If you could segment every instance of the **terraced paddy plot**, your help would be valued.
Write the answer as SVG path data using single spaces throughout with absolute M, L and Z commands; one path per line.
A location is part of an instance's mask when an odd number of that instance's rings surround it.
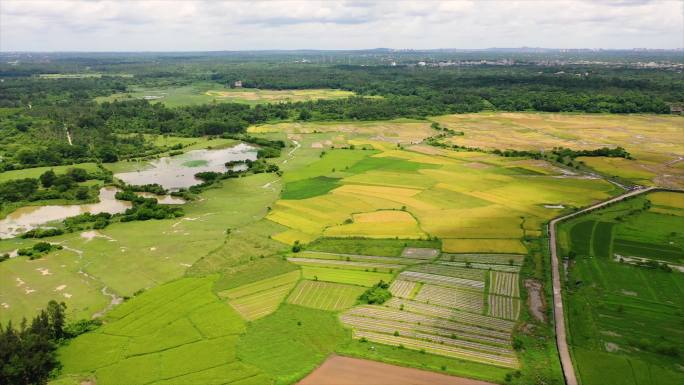
M 323 259 L 291 257 L 287 260 L 299 265 L 310 266 L 318 266 L 351 269 L 357 269 L 379 271 L 387 271 L 391 272 L 392 270 L 401 269 L 405 265 L 382 263 L 347 261 Z
M 512 320 L 517 320 L 520 312 L 520 299 L 509 297 L 490 294 L 488 297 L 488 310 L 487 314 L 493 317 L 502 318 Z
M 482 293 L 459 289 L 426 284 L 423 284 L 414 299 L 414 300 L 431 304 L 460 309 L 473 312 L 482 313 L 484 308 L 483 301 L 483 297 Z
M 468 279 L 433 274 L 408 271 L 404 271 L 399 275 L 399 279 L 410 281 L 427 283 L 458 288 L 464 288 L 476 290 L 484 290 L 484 282 Z
M 351 307 L 365 290 L 363 287 L 325 282 L 304 280 L 297 286 L 287 299 L 288 303 L 322 310 L 337 311 Z
M 403 309 L 407 311 L 434 317 L 442 318 L 465 324 L 478 326 L 487 329 L 511 333 L 515 324 L 514 322 L 487 316 L 479 314 L 451 309 L 445 307 L 432 305 L 410 300 L 393 298 L 385 303 L 385 306 L 397 309 Z
M 468 238 L 466 239 L 443 239 L 443 251 L 450 253 L 467 253 L 471 252 L 486 253 L 500 253 L 504 252 L 519 253 L 527 253 L 527 250 L 519 239 L 501 239 L 479 238 Z
M 297 255 L 303 258 L 310 258 L 328 260 L 353 261 L 360 262 L 370 262 L 392 264 L 401 264 L 408 265 L 420 263 L 424 263 L 424 260 L 418 259 L 395 257 L 374 256 L 370 255 L 348 254 L 323 252 L 311 251 L 305 251 L 298 254 Z
M 393 237 L 408 238 L 418 238 L 427 237 L 427 234 L 422 231 L 415 218 L 406 212 L 394 210 L 382 210 L 373 212 L 356 214 L 352 214 L 352 223 L 329 227 L 324 230 L 323 235 L 329 237 L 349 237 L 360 236 L 372 238 L 389 238 Z
M 437 262 L 438 264 L 457 267 L 463 267 L 475 269 L 488 270 L 500 271 L 507 272 L 518 272 L 521 270 L 521 266 L 511 265 L 501 265 L 481 263 L 461 262 Z
M 490 272 L 489 289 L 489 293 L 513 297 L 520 297 L 519 284 L 519 278 L 518 274 L 512 273 L 492 271 Z
M 382 333 L 378 333 L 362 330 L 354 330 L 353 335 L 354 338 L 363 338 L 369 341 L 397 346 L 402 346 L 409 349 L 419 350 L 434 354 L 461 359 L 489 364 L 493 365 L 513 368 L 517 368 L 519 364 L 515 356 L 511 355 L 506 356 L 479 352 L 475 350 L 471 350 L 443 344 L 438 342 L 434 342 L 406 337 L 390 335 Z
M 376 320 L 380 322 L 400 322 L 408 324 L 412 327 L 420 327 L 433 328 L 434 334 L 451 336 L 455 334 L 458 338 L 467 339 L 478 341 L 488 341 L 494 344 L 509 346 L 511 341 L 511 331 L 498 331 L 482 327 L 478 325 L 472 325 L 451 321 L 446 319 L 388 307 L 373 305 L 366 305 L 352 308 L 343 314 L 344 317 L 363 317 Z
M 484 272 L 476 269 L 468 268 L 439 264 L 424 264 L 422 265 L 414 266 L 409 269 L 409 271 L 420 272 L 434 274 L 479 281 L 484 281 L 485 276 Z
M 398 279 L 393 281 L 389 289 L 392 295 L 396 297 L 405 298 L 410 298 L 418 284 L 417 282 L 401 280 L 402 279 Z
M 524 260 L 524 255 L 508 254 L 453 254 L 445 253 L 440 258 L 441 261 L 459 262 L 468 262 L 492 264 L 496 264 L 515 265 L 519 266 L 523 264 Z
M 115 308 L 108 316 L 107 322 L 96 331 L 82 335 L 60 349 L 59 354 L 63 365 L 62 376 L 67 377 L 75 375 L 92 377 L 100 384 L 163 384 L 216 383 L 262 384 L 271 381 L 260 370 L 239 360 L 235 353 L 235 345 L 239 334 L 245 331 L 244 323 L 234 311 L 211 293 L 212 278 L 185 278 L 151 290 Z M 98 354 L 91 354 L 94 346 L 98 346 Z
M 265 316 L 274 312 L 291 291 L 300 277 L 300 271 L 293 271 L 291 272 L 245 285 L 232 289 L 219 292 L 218 295 L 229 299 L 228 303 L 244 318 L 248 320 L 255 320 Z
M 302 266 L 302 272 L 303 278 L 310 280 L 316 280 L 341 283 L 371 287 L 376 284 L 381 280 L 389 283 L 393 278 L 393 274 L 380 272 L 375 272 L 359 270 L 352 270 L 333 268 L 310 266 Z

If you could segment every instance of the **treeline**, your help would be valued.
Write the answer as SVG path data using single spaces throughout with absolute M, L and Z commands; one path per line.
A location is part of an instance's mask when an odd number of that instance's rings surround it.
M 88 180 L 97 179 L 107 181 L 111 180 L 111 175 L 105 172 L 89 173 L 85 170 L 80 168 L 70 168 L 64 174 L 58 175 L 52 170 L 48 170 L 41 174 L 39 178 L 25 178 L 6 181 L 0 184 L 0 209 L 4 203 L 13 202 L 47 200 L 53 199 L 76 200 L 86 200 L 95 197 L 92 191 L 88 187 L 79 185 L 78 182 L 84 182 Z
M 97 327 L 101 322 L 93 320 L 85 320 L 67 325 L 65 316 L 66 304 L 50 301 L 46 307 L 28 325 L 25 318 L 17 329 L 10 321 L 6 326 L 0 325 L 0 384 L 7 385 L 37 385 L 46 384 L 52 373 L 61 368 L 56 352 L 59 345 L 72 338 Z

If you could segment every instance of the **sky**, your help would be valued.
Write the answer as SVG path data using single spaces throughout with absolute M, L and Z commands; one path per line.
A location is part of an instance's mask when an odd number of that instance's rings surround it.
M 194 51 L 296 49 L 366 49 L 375 48 L 418 49 L 453 48 L 465 49 L 531 47 L 558 48 L 658 48 L 671 49 L 684 47 L 684 0 L 553 0 L 519 1 L 515 0 L 443 1 L 297 1 L 137 0 L 102 1 L 88 0 L 0 0 L 0 51 Z

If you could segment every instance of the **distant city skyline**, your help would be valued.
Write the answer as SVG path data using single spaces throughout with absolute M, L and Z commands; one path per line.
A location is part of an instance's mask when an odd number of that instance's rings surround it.
M 0 51 L 211 51 L 325 49 L 334 50 L 370 49 L 380 47 L 399 49 L 427 49 L 450 48 L 470 49 L 532 47 L 568 49 L 584 48 L 593 49 L 681 49 L 684 45 L 684 1 L 620 0 L 592 1 L 260 1 L 251 2 L 198 0 L 194 1 L 64 1 L 0 0 Z

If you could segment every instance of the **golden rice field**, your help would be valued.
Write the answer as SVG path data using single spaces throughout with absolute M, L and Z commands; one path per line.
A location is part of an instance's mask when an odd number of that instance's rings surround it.
M 309 242 L 319 237 L 420 238 L 436 237 L 443 240 L 443 251 L 458 253 L 478 252 L 485 253 L 527 253 L 521 240 L 524 235 L 540 236 L 543 222 L 559 214 L 560 207 L 581 207 L 616 194 L 615 186 L 602 179 L 564 173 L 560 168 L 545 161 L 503 157 L 479 152 L 459 152 L 418 145 L 401 148 L 379 137 L 377 131 L 374 140 L 372 133 L 346 136 L 348 143 L 360 146 L 372 146 L 374 151 L 327 149 L 325 154 L 294 173 L 284 175 L 286 191 L 288 180 L 307 191 L 307 183 L 311 183 L 310 189 L 318 189 L 321 183 L 330 183 L 329 187 L 317 193 L 277 200 L 266 218 L 285 226 L 289 229 L 272 235 L 273 239 L 289 244 Z M 374 127 L 381 133 L 385 124 L 363 124 L 364 128 Z M 314 129 L 306 124 L 300 124 L 300 134 Z M 294 124 L 289 123 L 273 129 L 291 130 Z M 421 131 L 414 126 L 412 134 L 416 135 Z M 328 178 L 323 182 L 318 177 Z
M 547 150 L 560 146 L 575 149 L 593 149 L 604 147 L 622 146 L 633 155 L 636 160 L 595 158 L 591 159 L 587 158 L 580 159 L 596 170 L 610 176 L 617 176 L 642 184 L 652 184 L 669 187 L 684 187 L 684 170 L 681 166 L 684 158 L 684 117 L 661 115 L 557 114 L 537 113 L 481 113 L 443 116 L 434 119 L 450 129 L 464 132 L 464 136 L 455 136 L 450 139 L 452 143 L 464 146 L 491 149 Z

